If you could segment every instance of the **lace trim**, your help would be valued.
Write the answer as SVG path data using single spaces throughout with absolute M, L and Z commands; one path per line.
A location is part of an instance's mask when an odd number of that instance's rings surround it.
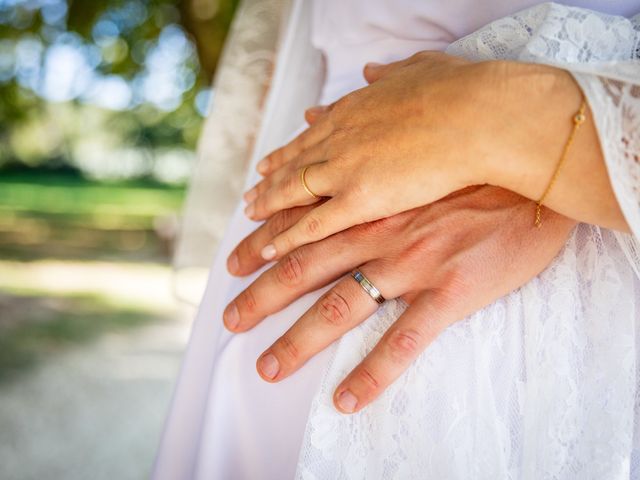
M 587 225 L 578 225 L 566 246 L 548 269 L 527 285 L 446 330 L 376 402 L 354 416 L 339 415 L 332 406 L 332 390 L 366 354 L 406 306 L 393 300 L 333 345 L 334 355 L 312 405 L 298 464 L 297 479 L 420 479 L 424 478 L 531 479 L 619 479 L 638 475 L 640 461 L 638 371 L 638 330 L 640 287 L 638 245 L 634 238 Z M 558 65 L 573 72 L 582 84 L 594 113 L 612 183 L 634 233 L 640 231 L 638 154 L 640 66 L 638 59 L 639 16 L 631 20 L 555 4 L 542 4 L 491 24 L 450 46 L 448 52 L 473 59 L 502 58 Z
M 273 71 L 275 56 L 279 39 L 279 27 L 286 12 L 284 0 L 243 0 L 234 18 L 213 86 L 214 95 L 213 106 L 204 126 L 198 150 L 198 158 L 191 178 L 189 190 L 183 211 L 180 237 L 174 260 L 175 267 L 199 267 L 208 268 L 211 264 L 227 222 L 241 195 L 254 139 L 257 134 L 264 108 L 264 100 Z

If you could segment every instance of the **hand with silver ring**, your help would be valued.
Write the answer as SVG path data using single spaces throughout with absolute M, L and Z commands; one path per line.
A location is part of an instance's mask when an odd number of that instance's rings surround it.
M 375 301 L 379 304 L 383 304 L 386 300 L 379 291 L 372 283 L 359 269 L 355 269 L 352 273 L 352 277 L 356 280 L 367 294 Z
M 522 285 L 545 268 L 564 244 L 575 222 L 551 211 L 545 219 L 545 235 L 531 235 L 533 205 L 524 198 L 496 187 L 483 186 L 467 188 L 431 205 L 410 210 L 394 216 L 350 228 L 317 242 L 295 249 L 263 273 L 228 305 L 224 314 L 225 327 L 236 333 L 246 331 L 303 295 L 344 276 L 313 305 L 284 335 L 269 346 L 257 360 L 258 373 L 268 382 L 277 382 L 291 375 L 313 356 L 369 317 L 379 306 L 379 300 L 399 297 L 410 303 L 409 308 L 392 325 L 369 355 L 338 386 L 334 395 L 335 406 L 344 414 L 359 411 L 382 393 L 445 328 Z M 266 264 L 259 252 L 273 236 L 284 231 L 317 206 L 312 205 L 283 210 L 272 217 L 239 244 L 229 256 L 228 268 L 233 275 L 247 275 Z

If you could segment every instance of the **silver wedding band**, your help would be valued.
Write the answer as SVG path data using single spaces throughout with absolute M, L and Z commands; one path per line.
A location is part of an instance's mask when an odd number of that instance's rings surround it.
M 356 280 L 367 294 L 375 301 L 379 304 L 383 304 L 386 300 L 385 299 L 380 292 L 371 282 L 359 269 L 354 269 L 351 273 L 352 278 Z

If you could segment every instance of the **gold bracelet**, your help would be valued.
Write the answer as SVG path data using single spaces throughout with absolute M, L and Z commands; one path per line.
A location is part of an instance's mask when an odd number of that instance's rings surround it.
M 550 181 L 547 187 L 540 198 L 536 203 L 535 226 L 539 228 L 543 225 L 541 220 L 543 203 L 554 185 L 555 185 L 561 169 L 566 160 L 567 154 L 574 140 L 575 136 L 581 125 L 585 122 L 586 118 L 585 112 L 586 108 L 586 100 L 583 98 L 580 108 L 573 118 L 573 127 Z

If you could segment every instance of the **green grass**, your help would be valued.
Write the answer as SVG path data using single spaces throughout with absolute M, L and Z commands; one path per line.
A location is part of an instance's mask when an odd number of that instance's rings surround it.
M 123 182 L 103 183 L 90 181 L 67 175 L 55 175 L 0 174 L 0 212 L 17 212 L 57 215 L 64 219 L 75 216 L 85 220 L 103 217 L 119 217 L 150 218 L 178 211 L 184 198 L 184 188 L 141 182 Z
M 157 183 L 141 181 L 113 182 L 108 183 L 91 181 L 74 175 L 51 173 L 0 173 L 0 258 L 15 259 L 26 261 L 51 257 L 69 259 L 117 259 L 167 261 L 171 245 L 155 234 L 156 223 L 159 218 L 175 216 L 179 213 L 185 192 L 184 187 L 163 185 Z
M 108 331 L 121 331 L 141 326 L 159 319 L 158 315 L 138 307 L 115 303 L 97 294 L 78 294 L 64 295 L 33 291 L 5 291 L 0 293 L 0 315 L 0 382 L 10 380 L 47 357 L 60 352 L 71 346 L 89 341 Z

